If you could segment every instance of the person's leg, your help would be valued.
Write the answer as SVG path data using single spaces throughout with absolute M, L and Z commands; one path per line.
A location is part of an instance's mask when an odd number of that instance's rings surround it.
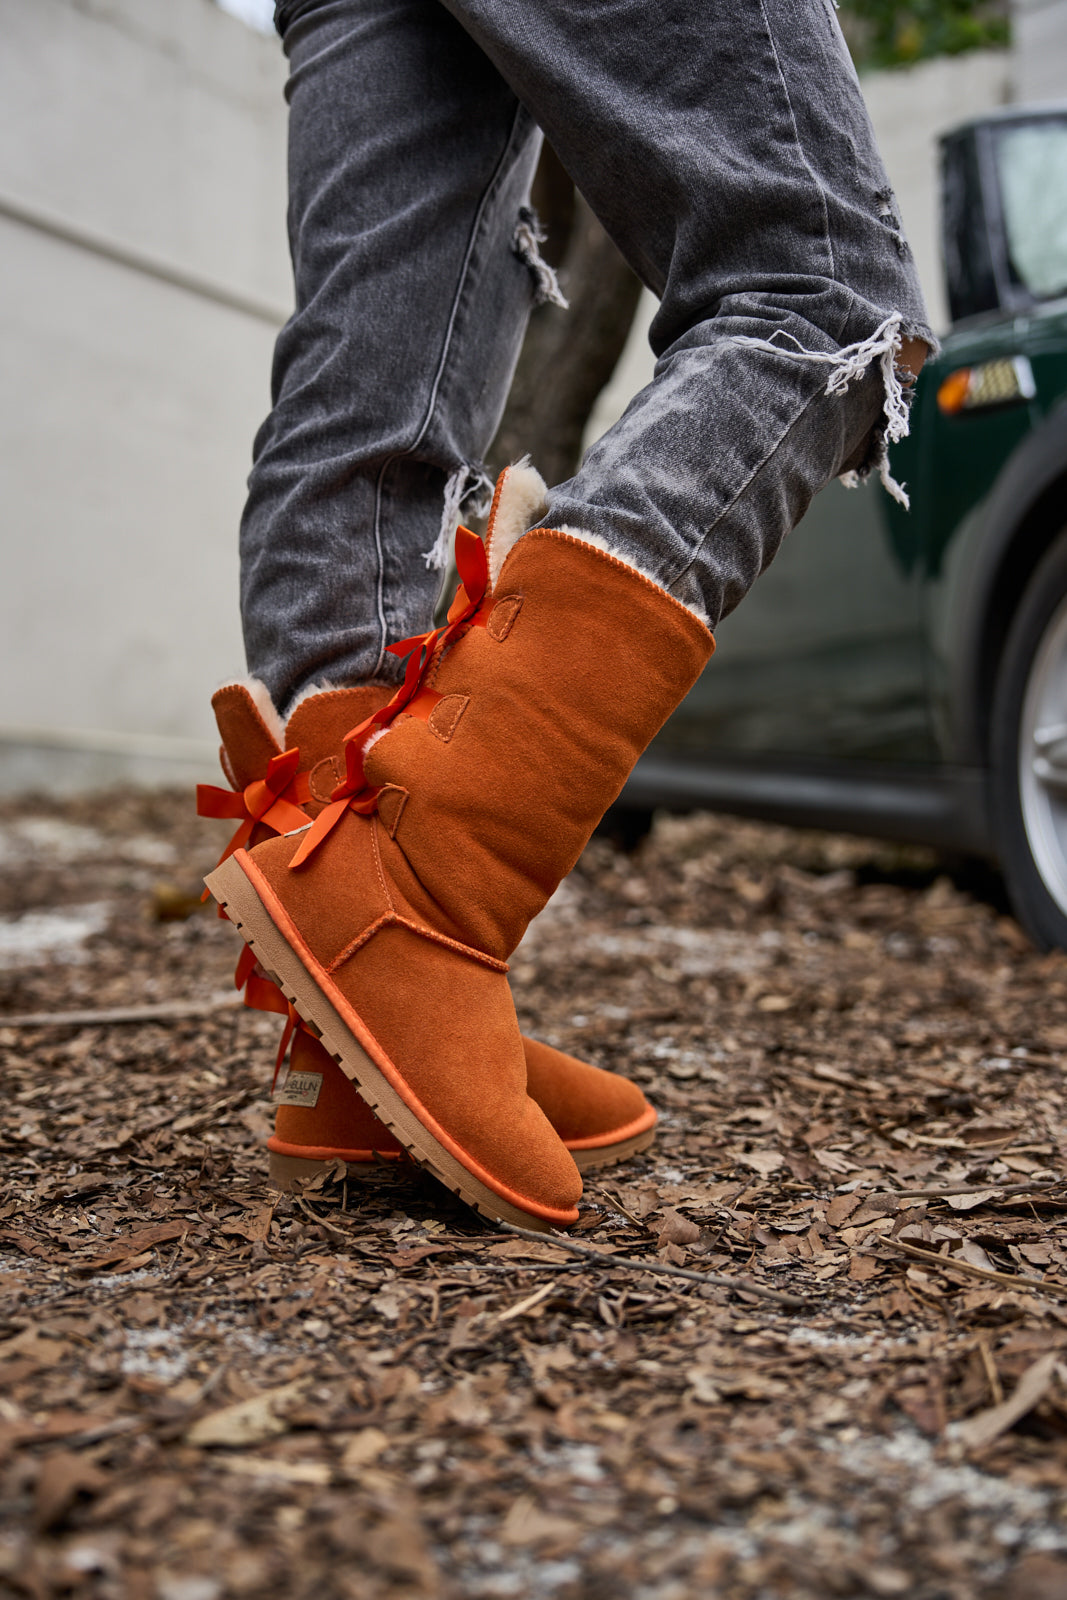
M 892 380 L 892 345 L 908 341 L 911 364 L 933 340 L 914 267 L 830 0 L 737 0 L 729 5 L 699 6 L 688 0 L 526 0 L 443 0 L 536 117 L 583 193 L 637 272 L 662 300 L 651 334 L 658 361 L 653 381 L 588 454 L 574 479 L 551 490 L 545 522 L 597 535 L 684 602 L 702 608 L 712 626 L 741 599 L 822 484 L 849 465 L 879 465 L 883 440 L 870 432 L 887 400 L 882 427 L 906 427 L 906 409 Z
M 482 454 L 499 419 L 529 311 L 540 287 L 523 212 L 541 138 L 531 119 L 473 41 L 434 0 L 282 0 L 277 16 L 290 60 L 290 232 L 297 309 L 278 339 L 272 380 L 273 408 L 257 437 L 241 536 L 241 599 L 249 672 L 263 681 L 283 714 L 302 687 L 321 675 L 341 684 L 397 678 L 401 668 L 385 647 L 429 625 L 445 561 L 430 560 L 444 519 L 454 527 L 460 496 L 478 492 Z

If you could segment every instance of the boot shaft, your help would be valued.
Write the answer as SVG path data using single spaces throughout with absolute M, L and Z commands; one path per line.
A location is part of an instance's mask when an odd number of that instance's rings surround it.
M 310 817 L 316 815 L 344 774 L 343 743 L 345 735 L 387 700 L 391 690 L 373 685 L 322 689 L 299 700 L 286 721 L 279 716 L 261 684 L 253 680 L 228 684 L 216 691 L 211 700 L 221 740 L 220 765 L 234 790 L 243 790 L 264 778 L 272 759 L 294 747 L 300 754 L 295 770 L 308 776 L 310 794 L 304 805 Z
M 699 675 L 715 647 L 711 634 L 693 613 L 624 562 L 567 532 L 540 528 L 522 536 L 507 555 L 493 594 L 484 603 L 477 622 L 432 667 L 427 686 L 439 697 L 429 717 L 400 714 L 365 757 L 366 778 L 378 788 L 384 863 L 417 913 L 485 952 L 506 960 L 530 922 L 575 863 L 597 822 L 620 791 L 636 760 Z

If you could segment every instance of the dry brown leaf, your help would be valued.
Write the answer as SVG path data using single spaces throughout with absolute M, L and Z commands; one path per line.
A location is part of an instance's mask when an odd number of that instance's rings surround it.
M 239 1236 L 252 1242 L 265 1241 L 269 1236 L 275 1208 L 275 1202 L 271 1201 L 253 1212 L 240 1217 L 227 1220 L 221 1227 L 221 1233 Z
M 565 1264 L 573 1259 L 567 1252 L 548 1243 L 527 1242 L 519 1239 L 509 1239 L 489 1246 L 485 1251 L 486 1256 L 496 1259 L 544 1261 L 553 1264 Z
M 1062 1556 L 1045 1552 L 1032 1552 L 1024 1555 L 1005 1580 L 1001 1600 L 1062 1600 L 1067 1593 L 1067 1561 Z
M 851 1257 L 848 1276 L 852 1281 L 864 1282 L 868 1281 L 879 1275 L 883 1270 L 883 1264 L 876 1256 L 854 1252 Z
M 219 1457 L 219 1463 L 227 1472 L 259 1479 L 272 1479 L 295 1484 L 325 1485 L 331 1482 L 333 1474 L 328 1463 L 319 1461 L 297 1461 L 240 1455 Z
M 433 1256 L 444 1253 L 450 1253 L 453 1247 L 439 1244 L 422 1244 L 386 1253 L 385 1258 L 396 1269 L 405 1269 Z
M 36 1325 L 32 1325 L 0 1345 L 0 1382 L 3 1378 L 3 1364 L 17 1356 L 21 1357 L 37 1366 L 50 1367 L 62 1360 L 74 1347 L 69 1341 L 59 1338 Z
M 93 1273 L 105 1267 L 142 1255 L 150 1248 L 161 1243 L 181 1238 L 190 1231 L 189 1222 L 176 1221 L 143 1228 L 121 1239 L 114 1240 L 105 1251 L 86 1261 L 82 1259 L 71 1264 L 71 1270 L 81 1273 Z
M 956 1425 L 954 1432 L 955 1440 L 966 1450 L 979 1450 L 991 1443 L 1032 1410 L 1049 1392 L 1060 1356 L 1060 1352 L 1052 1351 L 1044 1355 L 1023 1373 L 1012 1395 L 1000 1404 L 992 1407 Z
M 716 1404 L 722 1399 L 722 1391 L 717 1382 L 715 1370 L 701 1367 L 693 1367 L 688 1369 L 685 1376 L 691 1393 L 698 1402 L 705 1404 Z
M 374 1463 L 388 1446 L 389 1442 L 388 1436 L 379 1428 L 367 1427 L 355 1434 L 346 1446 L 342 1458 L 342 1466 L 346 1471 L 355 1472 Z
M 986 1205 L 998 1197 L 998 1191 L 990 1189 L 971 1193 L 945 1196 L 945 1203 L 952 1209 L 959 1212 L 966 1212 Z
M 46 1532 L 61 1523 L 80 1494 L 97 1495 L 107 1483 L 106 1475 L 91 1462 L 68 1451 L 57 1451 L 45 1457 L 37 1481 L 35 1491 L 35 1524 L 39 1532 Z
M 846 1222 L 849 1218 L 863 1203 L 863 1194 L 858 1190 L 849 1193 L 835 1196 L 827 1208 L 826 1219 L 831 1227 L 839 1227 Z
M 285 1414 L 287 1409 L 299 1400 L 307 1386 L 306 1380 L 297 1380 L 280 1387 L 254 1395 L 248 1399 L 223 1408 L 200 1418 L 187 1429 L 184 1436 L 187 1443 L 198 1447 L 219 1446 L 239 1446 L 256 1443 L 288 1431 L 290 1426 Z
M 701 1234 L 700 1228 L 677 1211 L 667 1207 L 663 1212 L 661 1225 L 656 1244 L 660 1248 L 667 1244 L 686 1245 L 699 1241 Z
M 745 1152 L 737 1155 L 737 1163 L 756 1172 L 761 1176 L 765 1178 L 780 1170 L 784 1164 L 784 1158 L 780 1152 L 768 1149 Z
M 580 1539 L 584 1531 L 580 1524 L 570 1519 L 542 1512 L 531 1496 L 521 1496 L 510 1507 L 500 1532 L 501 1543 L 511 1546 L 537 1545 L 548 1543 L 555 1546 L 572 1544 Z

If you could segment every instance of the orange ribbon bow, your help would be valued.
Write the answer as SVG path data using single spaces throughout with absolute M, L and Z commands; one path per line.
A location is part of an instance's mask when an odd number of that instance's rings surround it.
M 478 615 L 488 589 L 488 563 L 485 545 L 477 535 L 462 525 L 457 528 L 455 558 L 461 581 L 447 615 L 447 626 L 388 646 L 389 652 L 400 657 L 410 655 L 404 681 L 391 700 L 345 736 L 346 776 L 331 795 L 331 801 L 312 825 L 289 864 L 292 870 L 307 862 L 349 808 L 365 815 L 374 811 L 379 791 L 368 784 L 363 767 L 367 742 L 374 733 L 389 726 L 403 710 L 418 715 L 421 709 L 412 704 L 418 695 L 427 700 L 433 692 L 423 687 L 431 662 L 439 650 L 448 646 L 466 626 L 484 621 L 485 613 Z
M 219 865 L 248 841 L 256 824 L 260 823 L 280 834 L 306 826 L 308 818 L 300 806 L 310 798 L 307 774 L 297 774 L 300 750 L 294 747 L 271 758 L 265 776 L 252 782 L 242 790 L 229 790 L 202 784 L 197 786 L 197 813 L 205 817 L 241 819 L 240 824 L 220 858 Z

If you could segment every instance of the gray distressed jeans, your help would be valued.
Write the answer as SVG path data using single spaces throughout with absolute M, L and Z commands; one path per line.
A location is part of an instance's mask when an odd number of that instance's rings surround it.
M 441 540 L 483 485 L 482 459 L 501 415 L 531 304 L 552 285 L 537 257 L 526 204 L 543 131 L 626 258 L 661 301 L 651 332 L 655 376 L 567 482 L 552 488 L 546 524 L 593 533 L 714 624 L 740 601 L 821 486 L 848 467 L 884 466 L 885 436 L 906 431 L 906 407 L 892 369 L 901 336 L 935 339 L 831 0 L 283 0 L 276 16 L 290 63 L 289 227 L 297 306 L 275 346 L 271 413 L 257 435 L 241 536 L 241 599 L 249 670 L 264 681 L 282 711 L 308 682 L 390 681 L 402 670 L 385 646 L 428 627 L 440 588 Z

